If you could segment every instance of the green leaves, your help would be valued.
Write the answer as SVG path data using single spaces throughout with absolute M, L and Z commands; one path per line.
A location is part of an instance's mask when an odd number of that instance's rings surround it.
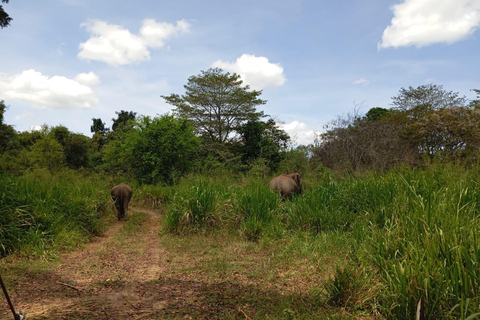
M 128 166 L 136 178 L 140 181 L 146 183 L 156 183 L 161 182 L 172 183 L 176 175 L 187 172 L 192 164 L 193 158 L 199 145 L 199 139 L 194 135 L 192 126 L 184 119 L 176 119 L 170 115 L 163 115 L 165 116 L 152 118 L 145 116 L 138 119 L 134 129 L 128 132 L 125 141 L 124 150 L 121 152 L 126 152 Z
M 191 121 L 199 134 L 207 137 L 213 142 L 225 143 L 229 139 L 238 134 L 238 130 L 246 121 L 259 118 L 263 116 L 263 112 L 258 112 L 255 107 L 267 102 L 259 98 L 261 91 L 249 91 L 249 86 L 242 86 L 242 82 L 239 75 L 226 72 L 218 68 L 211 68 L 196 76 L 191 76 L 185 86 L 186 92 L 184 95 L 172 94 L 169 96 L 161 96 L 169 103 L 177 108 L 173 111 L 179 116 L 185 118 Z

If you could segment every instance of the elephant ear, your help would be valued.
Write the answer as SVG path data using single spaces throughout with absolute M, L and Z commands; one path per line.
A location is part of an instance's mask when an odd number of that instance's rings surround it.
M 296 173 L 294 174 L 292 174 L 293 181 L 294 180 L 297 184 L 299 187 L 301 184 L 300 174 Z

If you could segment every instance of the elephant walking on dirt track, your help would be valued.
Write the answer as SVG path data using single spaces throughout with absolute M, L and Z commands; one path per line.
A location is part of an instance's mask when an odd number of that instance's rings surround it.
M 288 198 L 289 200 L 293 194 L 299 194 L 303 192 L 302 186 L 302 182 L 299 173 L 291 173 L 289 174 L 283 174 L 272 179 L 269 184 L 269 188 L 279 193 L 284 199 Z
M 128 205 L 133 193 L 131 187 L 125 184 L 120 184 L 115 186 L 111 189 L 111 194 L 112 200 L 113 200 L 118 211 L 118 220 L 125 220 L 128 208 Z

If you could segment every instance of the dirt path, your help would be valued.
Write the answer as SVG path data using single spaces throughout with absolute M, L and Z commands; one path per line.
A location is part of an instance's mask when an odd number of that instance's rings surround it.
M 150 319 L 150 315 L 164 308 L 166 304 L 162 300 L 152 299 L 145 296 L 149 286 L 154 285 L 165 265 L 162 261 L 165 249 L 161 248 L 158 233 L 160 227 L 158 215 L 151 211 L 132 208 L 134 213 L 142 215 L 142 221 L 133 224 L 128 231 L 123 222 L 118 222 L 102 236 L 82 249 L 63 256 L 61 264 L 51 272 L 38 276 L 33 277 L 30 283 L 23 284 L 25 301 L 21 301 L 21 308 L 27 311 L 27 319 Z
M 144 320 L 157 319 L 293 319 L 298 315 L 306 315 L 298 319 L 324 319 L 333 314 L 342 317 L 344 310 L 325 308 L 311 292 L 320 288 L 325 280 L 331 277 L 337 256 L 320 249 L 318 259 L 286 252 L 281 244 L 265 247 L 223 234 L 193 234 L 183 237 L 158 234 L 161 227 L 159 212 L 132 207 L 129 222 L 116 222 L 105 234 L 83 248 L 62 256 L 59 263 L 53 267 L 51 262 L 12 262 L 1 265 L 9 274 L 8 286 L 17 308 L 27 312 L 27 320 L 50 319 L 96 320 L 107 319 L 140 319 Z M 0 320 L 13 320 L 9 310 L 0 306 Z

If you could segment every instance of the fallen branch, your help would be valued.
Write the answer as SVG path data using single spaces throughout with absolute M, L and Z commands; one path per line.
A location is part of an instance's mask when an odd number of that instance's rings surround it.
M 58 284 L 63 285 L 69 287 L 78 291 L 82 291 L 80 289 L 74 286 L 67 283 L 59 282 L 57 282 Z

